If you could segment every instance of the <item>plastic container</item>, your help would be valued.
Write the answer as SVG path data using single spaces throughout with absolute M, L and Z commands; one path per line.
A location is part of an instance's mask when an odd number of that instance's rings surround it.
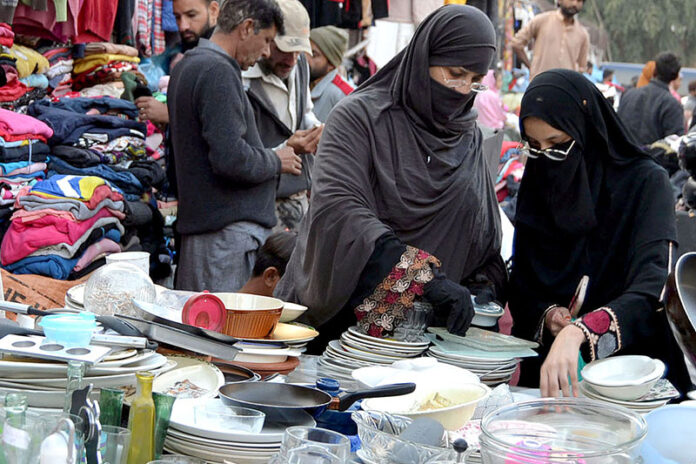
M 393 462 L 403 454 L 408 455 L 410 464 L 424 464 L 439 460 L 455 460 L 458 454 L 444 440 L 441 447 L 418 444 L 399 438 L 399 436 L 413 420 L 405 417 L 373 411 L 359 411 L 353 413 L 352 417 L 358 428 L 358 434 L 362 444 L 362 451 L 370 462 L 388 463 Z
M 213 407 L 209 404 L 203 404 L 194 406 L 194 419 L 197 424 L 205 424 L 206 427 L 213 426 L 222 430 L 230 430 L 241 431 L 255 434 L 260 433 L 265 422 L 265 413 L 253 409 L 241 407 L 220 405 Z
M 133 317 L 142 318 L 140 313 L 131 301 L 134 299 L 148 303 L 154 303 L 156 299 L 156 289 L 150 277 L 141 268 L 131 263 L 122 262 L 107 264 L 96 270 L 86 283 L 84 301 L 85 310 L 101 315 L 110 315 L 119 314 Z
M 67 348 L 71 348 L 86 347 L 90 345 L 92 336 L 97 327 L 94 314 L 86 313 L 81 313 L 77 314 L 68 314 L 54 315 L 42 317 L 38 324 L 43 329 L 47 342 L 60 344 Z
M 106 264 L 117 263 L 121 263 L 126 262 L 135 265 L 141 269 L 147 274 L 149 275 L 150 267 L 150 252 L 135 251 L 133 252 L 123 252 L 110 254 L 106 256 Z
M 639 415 L 625 408 L 578 398 L 544 399 L 513 404 L 501 408 L 485 416 L 481 423 L 480 450 L 484 464 L 543 464 L 547 463 L 562 464 L 605 464 L 634 463 L 638 460 L 641 444 L 647 433 L 647 422 Z

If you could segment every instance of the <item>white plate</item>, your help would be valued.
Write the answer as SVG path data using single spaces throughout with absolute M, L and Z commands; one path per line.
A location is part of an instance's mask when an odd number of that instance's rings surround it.
M 131 358 L 136 356 L 138 352 L 137 349 L 124 349 L 119 351 L 115 351 L 105 357 L 103 361 L 107 362 L 110 361 L 114 361 L 126 359 Z
M 357 337 L 363 339 L 386 345 L 406 347 L 411 347 L 422 346 L 426 347 L 430 344 L 430 340 L 425 337 L 424 336 L 421 342 L 409 342 L 399 341 L 391 339 L 386 339 L 374 337 L 361 333 L 356 326 L 348 327 L 348 332 Z
M 26 395 L 28 406 L 39 408 L 57 408 L 62 410 L 65 400 L 65 389 L 61 389 L 54 391 L 42 391 L 34 390 L 30 387 L 27 389 L 16 389 L 4 387 L 0 387 L 0 391 L 8 393 L 18 393 Z M 93 392 L 91 396 L 94 400 L 98 400 L 98 392 Z
M 96 376 L 132 373 L 139 371 L 147 371 L 159 369 L 167 363 L 167 359 L 165 356 L 155 353 L 154 355 L 146 358 L 138 362 L 122 366 L 107 367 L 103 367 L 103 363 L 91 368 L 86 371 L 86 376 Z
M 170 426 L 180 431 L 207 438 L 219 440 L 232 441 L 250 443 L 281 443 L 286 426 L 271 423 L 265 424 L 263 429 L 260 433 L 256 434 L 232 430 L 221 430 L 214 425 L 204 426 L 196 424 L 193 412 L 194 405 L 205 404 L 217 405 L 222 401 L 218 398 L 211 398 L 203 400 L 189 399 L 177 400 L 174 404 L 170 421 Z M 312 427 L 316 425 L 314 420 L 310 419 L 307 424 L 298 424 Z
M 426 350 L 428 346 L 412 346 L 410 347 L 389 345 L 373 341 L 358 337 L 349 332 L 344 332 L 340 338 L 353 341 L 362 345 L 398 352 L 409 353 L 420 353 Z
M 167 436 L 166 439 L 169 443 L 199 452 L 213 451 L 217 453 L 248 457 L 255 457 L 264 456 L 270 458 L 271 455 L 278 451 L 280 447 L 276 449 L 262 449 L 258 450 L 250 449 L 236 449 L 233 447 L 208 444 L 200 444 L 193 441 L 178 438 L 171 436 Z
M 354 348 L 381 354 L 402 358 L 419 356 L 425 350 L 420 348 L 405 350 L 397 349 L 393 349 L 389 347 L 382 346 L 362 341 L 359 339 L 343 334 L 340 339 L 341 343 L 354 347 Z
M 458 354 L 448 353 L 439 349 L 437 346 L 431 346 L 428 351 L 442 358 L 446 358 L 463 361 L 486 362 L 493 364 L 511 363 L 515 361 L 515 358 L 503 357 L 495 356 L 495 352 L 491 352 L 491 357 L 480 357 Z
M 182 432 L 174 428 L 169 428 L 166 435 L 183 440 L 193 442 L 199 444 L 206 444 L 230 447 L 235 447 L 241 450 L 278 450 L 281 444 L 270 443 L 272 444 L 258 443 L 252 444 L 248 443 L 223 440 L 217 440 L 209 438 L 201 437 Z
M 71 288 L 66 291 L 66 299 L 68 299 L 75 305 L 80 307 L 84 307 L 84 294 L 86 286 L 86 283 L 81 283 Z
M 270 459 L 267 457 L 233 457 L 226 453 L 220 453 L 213 451 L 196 451 L 190 450 L 186 447 L 174 444 L 175 443 L 167 442 L 165 450 L 176 454 L 180 454 L 197 457 L 201 458 L 209 462 L 219 463 L 226 462 L 232 462 L 235 464 L 256 464 L 267 463 Z
M 183 356 L 168 356 L 168 360 L 177 363 L 175 368 L 155 378 L 153 384 L 153 392 L 173 394 L 167 392 L 170 388 L 174 387 L 176 383 L 187 380 L 203 390 L 197 398 L 212 398 L 218 395 L 218 390 L 225 382 L 224 376 L 220 369 L 212 364 L 195 358 Z M 190 396 L 181 396 L 176 399 L 183 399 L 190 398 Z
M 349 358 L 356 359 L 361 361 L 389 365 L 398 359 L 385 358 L 377 355 L 372 355 L 366 352 L 361 353 L 357 350 L 348 350 L 341 346 L 340 342 L 337 340 L 329 341 L 329 348 L 333 350 L 334 353 L 338 353 L 339 355 L 343 355 Z
M 580 382 L 580 391 L 586 396 L 590 398 L 624 406 L 633 409 L 654 409 L 666 405 L 670 399 L 640 402 L 620 400 L 606 397 L 593 390 L 589 385 L 584 382 Z
M 58 362 L 31 362 L 0 360 L 0 378 L 24 379 L 39 378 L 45 378 L 51 376 L 63 376 L 67 375 L 67 364 Z M 87 375 L 91 375 L 94 369 L 100 369 L 95 372 L 105 372 L 110 374 L 119 372 L 102 371 L 101 368 L 110 368 L 119 367 L 123 365 L 133 365 L 151 357 L 159 355 L 153 351 L 144 351 L 141 354 L 131 358 L 114 361 L 104 361 L 92 367 L 87 369 Z
M 380 354 L 370 349 L 363 348 L 357 347 L 352 346 L 342 341 L 338 341 L 338 345 L 345 350 L 351 353 L 364 356 L 368 356 L 373 357 L 379 360 L 387 362 L 391 362 L 398 361 L 405 358 L 401 356 L 386 355 Z
M 455 359 L 429 352 L 425 355 L 431 357 L 432 357 L 440 361 L 456 365 L 471 370 L 489 370 L 500 367 L 501 368 L 507 368 L 516 365 L 516 360 L 493 363 L 483 363 L 473 362 L 457 359 Z

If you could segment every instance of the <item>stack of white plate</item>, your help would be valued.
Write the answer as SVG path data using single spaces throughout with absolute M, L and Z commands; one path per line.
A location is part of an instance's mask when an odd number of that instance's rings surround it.
M 518 365 L 518 360 L 514 358 L 510 358 L 503 355 L 497 357 L 495 352 L 491 352 L 485 357 L 479 357 L 471 355 L 449 353 L 440 349 L 436 346 L 433 346 L 428 350 L 427 355 L 435 358 L 442 362 L 466 369 L 478 375 L 482 383 L 492 387 L 504 383 L 508 383 L 511 379 Z
M 195 416 L 194 405 L 219 407 L 220 398 L 212 398 L 204 400 L 176 400 L 173 408 L 164 448 L 167 452 L 197 457 L 213 463 L 233 462 L 237 464 L 246 464 L 267 463 L 273 455 L 279 451 L 286 425 L 266 423 L 260 433 L 254 434 L 220 426 L 214 423 L 207 423 L 205 419 Z M 313 426 L 317 424 L 308 415 L 308 423 L 299 425 Z
M 605 396 L 599 393 L 590 386 L 588 382 L 583 382 L 579 384 L 581 393 L 586 397 L 595 400 L 618 405 L 625 407 L 641 414 L 646 414 L 667 404 L 671 398 L 663 398 L 652 400 L 621 400 Z
M 360 332 L 357 327 L 351 327 L 343 333 L 340 339 L 331 341 L 319 361 L 319 370 L 322 374 L 342 380 L 352 381 L 351 373 L 355 369 L 372 366 L 389 365 L 396 361 L 417 357 L 427 350 L 430 342 L 426 337 L 414 342 L 409 342 L 373 337 Z
M 23 360 L 14 357 L 0 360 L 0 391 L 8 393 L 22 393 L 27 395 L 28 405 L 32 407 L 49 408 L 62 408 L 64 404 L 65 392 L 67 381 L 67 364 L 34 359 Z M 176 367 L 176 363 L 168 361 L 166 357 L 149 350 L 138 351 L 133 349 L 120 351 L 107 356 L 105 360 L 92 366 L 87 367 L 83 380 L 84 384 L 90 383 L 94 385 L 95 393 L 100 389 L 136 385 L 135 373 L 141 371 L 151 371 L 157 374 L 165 372 Z

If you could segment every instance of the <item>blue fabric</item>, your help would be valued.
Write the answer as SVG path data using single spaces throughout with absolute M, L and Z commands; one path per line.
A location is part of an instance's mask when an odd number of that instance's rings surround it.
M 26 141 L 22 140 L 10 142 L 5 141 L 3 137 L 0 136 L 0 146 L 2 146 L 6 148 L 9 148 L 20 147 L 24 145 Z M 29 144 L 38 142 L 38 140 L 33 140 L 29 142 L 31 143 Z
M 173 11 L 173 0 L 164 0 L 162 6 L 162 27 L 163 31 L 170 32 L 177 32 L 178 28 L 175 17 Z
M 0 163 L 0 175 L 5 175 L 13 170 L 23 168 L 29 166 L 31 163 L 27 161 L 18 161 L 20 162 Z
M 8 271 L 15 274 L 35 274 L 49 277 L 61 280 L 66 280 L 79 260 L 79 258 L 68 259 L 55 255 L 45 255 L 43 256 L 31 256 L 20 260 L 4 267 Z
M 82 168 L 78 168 L 73 166 L 61 159 L 55 158 L 50 161 L 48 173 L 49 177 L 59 174 L 65 174 L 83 176 L 94 176 L 102 178 L 121 189 L 125 193 L 135 194 L 138 198 L 145 190 L 141 183 L 135 175 L 127 171 L 123 171 L 117 172 L 107 165 L 102 164 L 94 166 Z
M 104 97 L 94 98 L 81 97 L 75 98 L 63 98 L 56 102 L 52 102 L 48 100 L 39 100 L 36 104 L 84 114 L 91 109 L 97 109 L 101 113 L 105 113 L 110 110 L 115 110 L 133 119 L 137 119 L 138 113 L 136 105 L 129 101 L 111 97 L 105 96 Z
M 123 119 L 115 116 L 99 115 L 87 115 L 48 106 L 38 101 L 31 104 L 28 109 L 28 114 L 48 124 L 53 130 L 54 134 L 48 142 L 52 145 L 75 145 L 84 133 L 105 134 L 112 140 L 123 135 L 130 135 L 139 136 L 131 130 L 138 131 L 143 139 L 148 132 L 145 124 L 137 121 Z
M 46 89 L 49 84 L 48 78 L 43 74 L 33 74 L 25 78 L 20 79 L 20 81 L 29 87 L 35 88 Z

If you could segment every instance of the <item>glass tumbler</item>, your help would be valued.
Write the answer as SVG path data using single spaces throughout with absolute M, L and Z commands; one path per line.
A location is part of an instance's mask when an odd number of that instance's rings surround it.
M 100 448 L 100 452 L 103 464 L 127 464 L 128 460 L 128 455 L 131 438 L 131 431 L 125 428 L 107 425 L 103 425 L 102 430 Z
M 286 429 L 283 439 L 280 452 L 271 462 L 275 464 L 342 464 L 348 462 L 350 455 L 350 440 L 342 434 L 325 429 L 319 428 L 297 426 Z
M 416 342 L 421 341 L 427 327 L 430 314 L 434 308 L 430 303 L 422 301 L 414 301 L 412 308 L 408 309 L 405 314 L 405 319 L 400 322 L 395 328 L 394 333 L 394 339 L 407 342 Z

